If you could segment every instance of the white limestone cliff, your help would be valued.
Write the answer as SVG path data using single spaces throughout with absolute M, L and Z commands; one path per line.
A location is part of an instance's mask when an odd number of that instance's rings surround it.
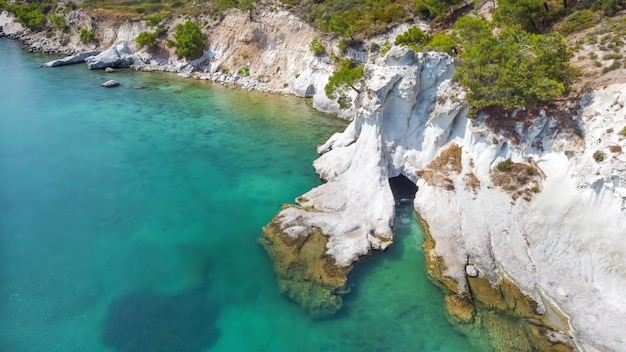
M 573 113 L 568 116 L 551 116 L 552 111 L 538 111 L 531 121 L 510 126 L 518 140 L 487 126 L 487 116 L 468 120 L 463 90 L 450 79 L 454 70 L 453 60 L 445 54 L 413 52 L 405 48 L 395 48 L 375 65 L 365 65 L 365 91 L 360 95 L 355 119 L 344 132 L 335 135 L 318 149 L 322 156 L 314 163 L 317 173 L 328 182 L 303 195 L 299 202 L 303 209 L 288 208 L 283 214 L 285 221 L 296 218 L 321 229 L 329 236 L 327 251 L 341 265 L 348 265 L 372 249 L 384 249 L 391 239 L 394 201 L 389 188 L 388 178 L 402 174 L 419 185 L 414 207 L 428 224 L 436 244 L 435 253 L 443 257 L 447 268 L 444 274 L 458 282 L 460 291 L 467 290 L 466 265 L 494 283 L 507 278 L 538 303 L 537 313 L 542 314 L 556 304 L 569 318 L 569 330 L 578 349 L 589 351 L 626 351 L 626 340 L 621 332 L 626 321 L 626 299 L 622 292 L 626 287 L 626 159 L 626 138 L 620 133 L 626 125 L 626 85 L 615 85 L 587 93 L 579 108 L 568 106 Z M 540 175 L 532 184 L 521 184 L 517 196 L 499 186 L 493 179 L 495 165 L 508 158 L 537 170 Z M 431 163 L 452 144 L 461 148 L 460 171 L 435 170 Z M 443 183 L 419 177 L 421 169 L 440 172 Z

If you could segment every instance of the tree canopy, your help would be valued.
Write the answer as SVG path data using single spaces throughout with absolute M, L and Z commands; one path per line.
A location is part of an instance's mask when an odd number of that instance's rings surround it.
M 557 33 L 542 35 L 528 33 L 519 26 L 506 27 L 497 34 L 492 33 L 491 24 L 484 19 L 466 15 L 455 23 L 455 32 L 462 44 L 461 62 L 455 74 L 459 81 L 470 89 L 468 102 L 478 109 L 494 105 L 509 108 L 533 104 L 550 100 L 564 93 L 577 72 L 570 66 L 567 52 L 567 46 L 562 36 Z
M 156 33 L 152 32 L 141 32 L 136 39 L 137 44 L 141 47 L 146 46 L 150 48 L 154 47 L 156 44 L 157 37 Z
M 168 40 L 165 44 L 169 47 L 175 47 L 177 55 L 193 60 L 199 57 L 203 54 L 204 47 L 206 43 L 206 39 L 199 26 L 195 22 L 188 20 L 183 24 L 179 24 L 176 26 L 176 30 L 173 36 L 175 40 Z

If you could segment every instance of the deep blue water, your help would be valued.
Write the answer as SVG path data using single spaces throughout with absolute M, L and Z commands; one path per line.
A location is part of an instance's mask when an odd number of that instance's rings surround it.
M 315 321 L 279 293 L 270 259 L 257 242 L 262 228 L 282 206 L 320 182 L 311 167 L 317 145 L 347 124 L 312 110 L 304 100 L 225 88 L 211 83 L 184 80 L 172 75 L 125 72 L 110 74 L 88 70 L 82 65 L 51 69 L 37 67 L 49 58 L 24 53 L 17 43 L 0 39 L 0 283 L 0 351 L 466 351 L 477 350 L 445 320 L 441 292 L 425 278 L 421 247 L 422 231 L 410 207 L 398 208 L 397 240 L 387 252 L 371 257 L 355 270 L 353 292 L 347 297 L 344 311 L 329 320 Z M 102 88 L 99 84 L 112 77 L 123 84 L 115 89 Z

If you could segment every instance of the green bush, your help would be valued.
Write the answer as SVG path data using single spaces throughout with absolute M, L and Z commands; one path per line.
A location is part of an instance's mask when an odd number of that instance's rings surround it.
M 55 28 L 59 30 L 62 30 L 68 27 L 63 16 L 56 14 L 51 14 L 50 13 L 49 18 Z
M 626 7 L 625 0 L 598 0 L 593 2 L 592 8 L 598 10 L 602 10 L 606 16 L 610 16 L 615 14 Z
M 626 126 L 622 129 L 621 134 L 622 136 L 626 137 Z
M 156 44 L 157 37 L 156 33 L 150 32 L 141 32 L 136 39 L 137 44 L 141 47 L 146 46 L 150 48 L 154 47 Z
M 510 158 L 507 159 L 498 163 L 497 165 L 497 169 L 502 172 L 507 172 L 511 171 L 513 162 L 512 161 Z
M 539 102 L 549 101 L 566 92 L 577 71 L 570 65 L 567 46 L 562 36 L 557 33 L 546 35 L 530 34 L 518 26 L 505 27 L 497 34 L 493 34 L 491 24 L 485 20 L 470 16 L 466 16 L 459 19 L 455 25 L 455 34 L 460 38 L 461 48 L 461 64 L 454 75 L 460 82 L 469 88 L 468 102 L 478 109 L 496 105 L 508 108 L 533 105 Z
M 341 38 L 349 39 L 354 42 L 354 37 L 355 31 L 351 21 L 348 17 L 341 14 L 336 14 L 331 16 L 328 22 L 327 26 L 327 30 L 328 30 L 336 35 Z
M 526 31 L 536 33 L 544 32 L 549 26 L 553 13 L 545 8 L 547 3 L 543 0 L 498 0 L 498 7 L 494 13 L 493 18 L 496 23 L 502 26 L 507 25 L 520 25 Z
M 562 23 L 557 27 L 559 27 L 558 31 L 564 35 L 568 35 L 575 32 L 581 31 L 585 29 L 590 28 L 594 26 L 600 22 L 602 17 L 596 13 L 586 9 L 584 10 L 578 11 L 564 19 Z
M 597 162 L 601 162 L 605 160 L 606 158 L 606 154 L 603 152 L 599 150 L 596 150 L 593 155 L 593 159 Z
M 336 71 L 329 77 L 328 82 L 324 88 L 326 96 L 330 99 L 337 100 L 341 109 L 345 109 L 349 108 L 352 102 L 346 92 L 348 88 L 350 88 L 357 92 L 361 91 L 355 87 L 356 83 L 363 77 L 364 69 L 364 65 L 356 65 L 351 59 L 345 58 L 340 58 L 338 63 L 339 69 Z
M 95 36 L 94 32 L 89 31 L 83 28 L 80 32 L 80 39 L 82 42 L 89 43 L 93 42 L 95 38 Z
M 427 47 L 435 51 L 448 53 L 448 54 L 452 55 L 456 54 L 456 44 L 453 39 L 451 35 L 444 33 L 437 33 L 431 37 Z
M 28 28 L 34 31 L 39 31 L 45 28 L 46 24 L 46 17 L 45 12 L 49 11 L 50 7 L 49 5 L 45 5 L 34 3 L 23 5 L 17 4 L 8 6 L 8 11 L 16 15 L 18 21 Z
M 250 76 L 249 66 L 245 66 L 241 68 L 240 68 L 237 73 L 239 76 L 243 76 L 246 77 Z
M 460 4 L 464 0 L 416 0 L 415 5 L 415 10 L 422 18 L 427 19 L 440 19 L 442 15 L 453 10 L 453 6 Z
M 318 37 L 314 37 L 309 44 L 309 50 L 314 53 L 315 56 L 321 56 L 325 54 L 325 49 L 322 42 Z
M 168 40 L 166 43 L 168 47 L 175 47 L 177 55 L 193 60 L 199 58 L 202 54 L 206 43 L 206 39 L 199 26 L 195 22 L 188 20 L 183 24 L 177 24 L 173 40 Z
M 167 33 L 167 29 L 162 27 L 157 27 L 154 32 L 157 37 L 161 37 L 165 35 Z
M 415 50 L 418 51 L 423 47 L 430 42 L 430 36 L 417 27 L 411 27 L 406 31 L 402 34 L 396 37 L 394 45 L 407 46 Z
M 154 14 L 156 15 L 148 16 L 147 18 L 146 25 L 152 27 L 157 26 L 163 19 L 161 14 Z
M 382 47 L 380 51 L 380 55 L 383 56 L 385 55 L 391 50 L 392 46 L 388 39 L 386 40 Z

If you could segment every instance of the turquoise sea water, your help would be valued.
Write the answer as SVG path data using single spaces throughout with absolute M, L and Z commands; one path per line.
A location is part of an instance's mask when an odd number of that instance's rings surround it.
M 334 318 L 318 321 L 312 319 L 279 293 L 270 260 L 257 242 L 262 228 L 282 206 L 320 182 L 311 167 L 317 146 L 346 123 L 311 110 L 304 100 L 225 88 L 213 84 L 179 79 L 172 75 L 89 71 L 82 65 L 52 69 L 37 67 L 49 58 L 25 54 L 16 43 L 0 39 L 0 265 L 0 351 L 400 351 L 478 351 L 445 320 L 441 292 L 425 278 L 421 248 L 422 232 L 409 205 L 398 209 L 397 240 L 388 251 L 365 260 L 352 274 L 353 290 L 346 298 L 345 309 Z M 102 88 L 99 84 L 112 77 L 123 84 L 115 89 Z

